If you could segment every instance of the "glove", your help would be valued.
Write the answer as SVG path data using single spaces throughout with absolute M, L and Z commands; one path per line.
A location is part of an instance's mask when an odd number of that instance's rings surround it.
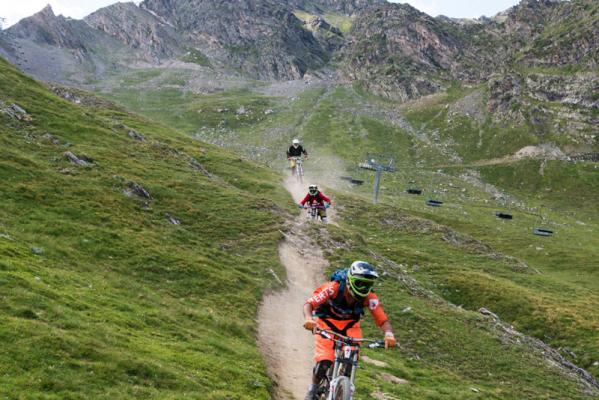
M 301 209 L 304 209 L 306 207 L 300 204 L 297 206 Z
M 397 344 L 397 342 L 392 332 L 387 332 L 386 331 L 384 340 L 385 342 L 385 349 L 388 349 L 396 346 Z
M 312 320 L 313 319 L 310 319 L 306 320 L 303 326 L 306 330 L 313 331 L 316 327 L 317 326 L 316 321 Z
M 325 207 L 326 208 L 328 209 L 328 207 L 329 209 L 331 205 L 330 204 L 326 204 Z

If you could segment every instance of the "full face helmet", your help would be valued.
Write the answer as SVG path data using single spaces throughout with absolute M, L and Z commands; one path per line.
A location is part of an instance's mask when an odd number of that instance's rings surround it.
M 317 185 L 313 184 L 312 184 L 310 185 L 309 186 L 309 193 L 312 197 L 313 196 L 317 195 L 319 191 Z
M 347 281 L 350 294 L 356 299 L 364 299 L 370 293 L 375 282 L 379 275 L 371 264 L 363 261 L 354 261 L 350 267 L 347 276 Z
M 293 146 L 297 148 L 300 144 L 300 141 L 297 139 L 293 139 L 292 144 Z

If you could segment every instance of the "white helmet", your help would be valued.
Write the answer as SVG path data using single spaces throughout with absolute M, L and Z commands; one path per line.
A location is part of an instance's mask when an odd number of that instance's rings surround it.
M 297 139 L 293 139 L 292 144 L 295 145 L 297 144 L 298 146 L 300 143 L 301 142 Z

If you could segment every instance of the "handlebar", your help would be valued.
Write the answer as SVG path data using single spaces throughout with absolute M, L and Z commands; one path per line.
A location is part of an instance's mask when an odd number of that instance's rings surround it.
M 318 205 L 312 205 L 306 206 L 299 204 L 298 207 L 303 209 L 310 208 L 322 209 L 326 209 L 330 208 L 330 204 L 324 205 L 326 206 Z
M 354 345 L 358 345 L 362 343 L 368 343 L 367 347 L 372 348 L 379 348 L 385 346 L 385 340 L 377 340 L 362 338 L 354 338 L 347 336 L 342 335 L 336 332 L 329 330 L 327 330 L 316 327 L 313 332 L 313 334 L 317 334 L 326 339 L 328 339 L 336 343 L 338 343 L 352 346 Z

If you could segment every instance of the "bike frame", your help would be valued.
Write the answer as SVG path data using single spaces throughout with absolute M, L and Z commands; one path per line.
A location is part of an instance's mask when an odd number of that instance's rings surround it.
M 362 339 L 357 339 L 342 335 L 333 331 L 316 328 L 314 333 L 332 341 L 335 343 L 335 361 L 333 367 L 326 376 L 324 384 L 327 386 L 325 390 L 326 400 L 332 400 L 337 386 L 345 379 L 349 379 L 350 385 L 350 398 L 352 398 L 355 390 L 354 384 L 355 380 L 361 346 L 362 343 L 369 343 L 370 348 L 384 347 L 384 341 L 380 340 Z
M 312 219 L 312 220 L 316 220 L 319 216 L 318 211 L 320 209 L 326 209 L 326 207 L 320 205 L 314 204 L 312 205 L 310 205 L 308 211 L 308 217 Z
M 298 181 L 303 182 L 304 171 L 303 166 L 303 158 L 301 157 L 292 157 L 295 161 L 296 165 L 295 166 L 295 173 L 298 180 Z

